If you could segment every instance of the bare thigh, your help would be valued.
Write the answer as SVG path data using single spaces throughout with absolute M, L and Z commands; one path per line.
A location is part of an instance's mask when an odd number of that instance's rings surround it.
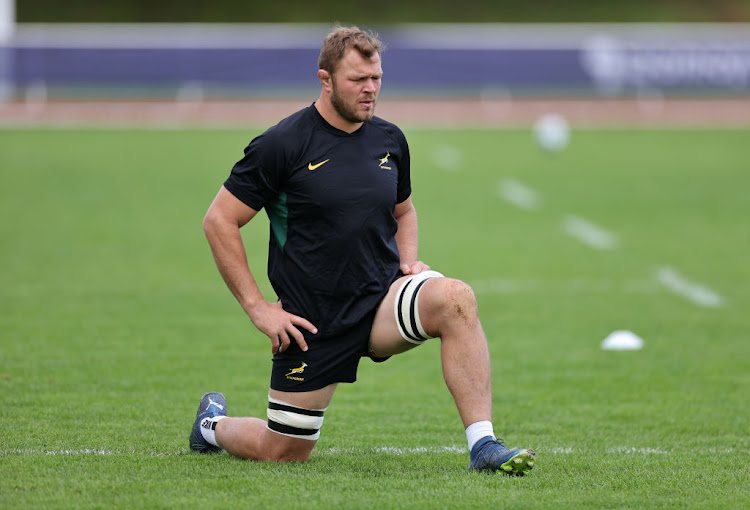
M 314 410 L 325 409 L 329 404 L 339 383 L 335 383 L 323 388 L 317 390 L 306 392 L 286 392 L 269 389 L 269 395 L 274 398 L 280 400 L 297 407 Z
M 371 333 L 369 347 L 371 354 L 378 357 L 385 357 L 405 352 L 418 346 L 403 339 L 397 326 L 394 311 L 396 296 L 401 285 L 408 276 L 404 276 L 393 283 L 388 292 L 381 302 L 375 316 Z M 438 279 L 431 279 L 426 281 L 419 295 L 429 294 L 430 288 L 434 286 Z M 425 311 L 425 300 L 420 297 L 419 310 L 422 316 Z

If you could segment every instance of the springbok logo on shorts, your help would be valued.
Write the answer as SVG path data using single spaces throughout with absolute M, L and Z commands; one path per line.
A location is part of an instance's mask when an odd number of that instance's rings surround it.
M 288 379 L 300 381 L 304 381 L 304 377 L 295 377 L 295 375 L 300 374 L 302 374 L 307 366 L 309 366 L 304 361 L 300 367 L 291 369 L 286 375 L 287 380 Z

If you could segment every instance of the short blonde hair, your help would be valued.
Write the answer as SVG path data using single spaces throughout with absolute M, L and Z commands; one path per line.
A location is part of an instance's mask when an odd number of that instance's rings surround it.
M 338 64 L 342 59 L 349 48 L 354 48 L 365 58 L 372 58 L 376 53 L 380 56 L 383 45 L 376 34 L 370 31 L 365 31 L 355 26 L 351 27 L 337 27 L 327 35 L 322 46 L 318 61 L 319 68 L 333 74 Z

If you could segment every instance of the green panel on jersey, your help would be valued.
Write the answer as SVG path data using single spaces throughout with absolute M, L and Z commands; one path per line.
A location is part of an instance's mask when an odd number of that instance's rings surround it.
M 287 196 L 285 192 L 279 194 L 277 199 L 266 206 L 266 210 L 273 233 L 279 243 L 281 250 L 283 251 L 287 238 L 288 225 L 287 224 L 288 210 L 287 203 Z

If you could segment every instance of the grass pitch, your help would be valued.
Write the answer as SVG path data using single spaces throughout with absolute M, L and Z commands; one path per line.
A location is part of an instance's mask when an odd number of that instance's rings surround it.
M 483 508 L 521 505 L 525 507 L 742 508 L 750 507 L 750 416 L 746 397 L 750 381 L 749 173 L 746 131 L 574 131 L 571 147 L 557 155 L 537 151 L 527 131 L 406 131 L 412 148 L 414 200 L 420 216 L 421 256 L 434 268 L 474 284 L 492 356 L 495 428 L 508 444 L 536 449 L 536 470 L 520 479 L 469 473 L 464 433 L 440 372 L 438 340 L 378 366 L 363 360 L 357 384 L 340 386 L 328 412 L 322 435 L 310 463 L 285 465 L 239 461 L 224 455 L 206 457 L 187 452 L 187 439 L 199 397 L 209 389 L 226 393 L 230 414 L 264 416 L 270 367 L 269 342 L 253 328 L 220 280 L 201 230 L 201 217 L 246 143 L 258 131 L 0 131 L 0 481 L 3 507 L 159 507 L 212 506 L 269 508 Z M 243 229 L 251 266 L 260 277 L 265 271 L 267 223 L 259 218 Z M 627 329 L 645 339 L 642 351 L 602 351 L 599 344 L 610 332 Z M 501 191 L 509 181 L 535 199 L 521 208 Z M 566 227 L 572 217 L 592 227 L 579 238 Z M 610 246 L 601 250 L 588 243 L 597 232 L 609 236 Z M 671 286 L 661 278 L 666 267 L 679 281 Z M 694 297 L 702 291 L 720 299 L 709 304 Z

